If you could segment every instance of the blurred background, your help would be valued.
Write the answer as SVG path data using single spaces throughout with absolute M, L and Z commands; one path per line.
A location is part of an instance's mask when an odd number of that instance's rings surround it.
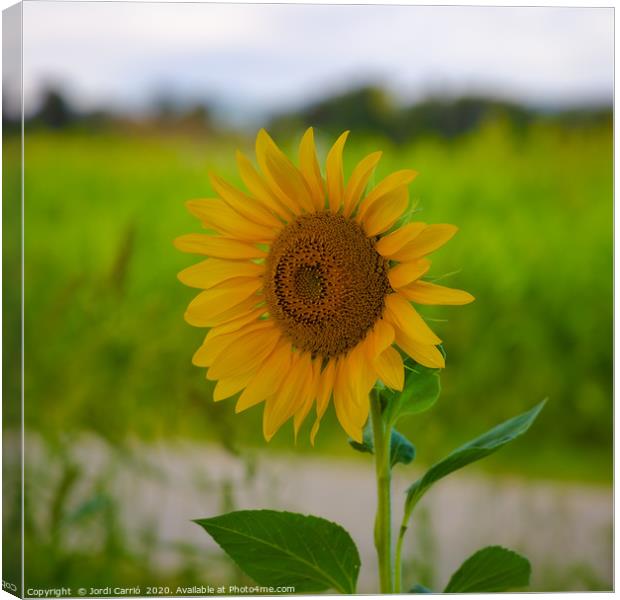
M 448 358 L 438 405 L 402 427 L 418 448 L 417 461 L 395 473 L 395 512 L 400 515 L 401 492 L 430 464 L 471 437 L 549 397 L 548 405 L 530 433 L 512 446 L 440 485 L 424 499 L 408 539 L 406 581 L 439 589 L 465 557 L 483 545 L 499 543 L 527 553 L 533 564 L 532 590 L 609 590 L 612 586 L 612 189 L 613 9 L 454 7 L 33 2 L 24 4 L 25 182 L 25 418 L 26 422 L 25 541 L 26 586 L 39 587 L 161 586 L 176 595 L 179 587 L 249 583 L 192 520 L 237 508 L 283 508 L 339 520 L 351 533 L 362 551 L 361 592 L 377 591 L 370 522 L 375 507 L 370 457 L 353 453 L 330 410 L 313 450 L 306 429 L 295 446 L 291 429 L 284 428 L 268 446 L 261 438 L 261 408 L 234 416 L 232 400 L 212 403 L 212 386 L 190 360 L 205 333 L 183 322 L 184 308 L 195 293 L 177 282 L 176 273 L 196 260 L 173 249 L 173 238 L 200 228 L 183 207 L 187 199 L 210 196 L 209 170 L 240 184 L 233 157 L 237 147 L 251 154 L 257 129 L 265 126 L 291 157 L 306 126 L 314 126 L 321 158 L 342 130 L 352 130 L 345 152 L 346 173 L 369 151 L 384 150 L 376 180 L 397 169 L 416 168 L 421 174 L 410 188 L 422 221 L 458 224 L 459 236 L 435 255 L 431 274 L 475 294 L 474 305 L 423 311 L 445 342 Z M 19 169 L 19 112 L 5 80 L 3 145 L 6 171 Z M 5 380 L 5 414 L 18 423 L 17 382 Z M 19 180 L 4 176 L 5 202 L 18 193 Z M 19 288 L 3 286 L 7 306 L 19 307 Z M 5 328 L 6 343 L 18 344 L 19 329 Z M 17 213 L 6 213 L 5 227 L 17 226 Z M 18 279 L 8 260 L 4 275 Z

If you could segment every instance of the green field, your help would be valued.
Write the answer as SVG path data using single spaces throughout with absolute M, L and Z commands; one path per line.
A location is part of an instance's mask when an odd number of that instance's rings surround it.
M 238 183 L 233 157 L 236 147 L 252 153 L 250 138 L 77 130 L 49 131 L 32 129 L 25 134 L 25 414 L 28 431 L 49 442 L 39 460 L 29 446 L 26 491 L 26 559 L 28 583 L 44 586 L 120 583 L 199 585 L 212 576 L 239 582 L 239 573 L 193 546 L 175 548 L 185 567 L 171 575 L 152 565 L 152 550 L 161 548 L 148 526 L 138 539 L 126 532 L 121 519 L 127 498 L 114 492 L 118 468 L 134 463 L 131 443 L 185 440 L 222 445 L 233 453 L 263 446 L 260 407 L 235 417 L 232 400 L 215 404 L 203 371 L 191 365 L 191 356 L 205 334 L 183 322 L 184 308 L 195 292 L 179 284 L 175 274 L 196 259 L 175 251 L 171 240 L 201 227 L 184 209 L 185 200 L 212 195 L 207 175 L 210 169 Z M 436 406 L 403 427 L 418 449 L 417 463 L 426 464 L 492 425 L 527 409 L 545 397 L 550 399 L 539 420 L 523 440 L 480 464 L 480 468 L 529 478 L 610 484 L 612 475 L 612 131 L 610 125 L 568 127 L 540 122 L 517 132 L 506 122 L 495 119 L 474 132 L 451 141 L 427 136 L 397 147 L 385 139 L 351 135 L 345 154 L 347 172 L 367 152 L 384 149 L 376 179 L 400 168 L 415 168 L 421 173 L 410 188 L 418 220 L 458 224 L 459 235 L 435 255 L 431 275 L 474 293 L 477 302 L 464 307 L 440 307 L 423 311 L 445 343 L 449 359 L 442 378 L 443 394 Z M 18 227 L 17 214 L 6 202 L 17 195 L 18 139 L 5 140 L 5 306 L 15 314 L 19 307 L 18 271 L 8 227 Z M 295 447 L 291 428 L 285 427 L 268 446 L 274 452 L 354 456 L 330 410 L 313 450 L 308 443 L 309 423 Z M 568 565 L 566 573 L 540 575 L 538 589 L 606 589 L 609 584 Z M 94 481 L 79 463 L 84 433 L 106 440 L 113 466 L 94 471 Z M 17 344 L 18 322 L 5 312 L 5 343 Z M 212 493 L 221 494 L 223 510 L 234 506 L 235 491 L 225 482 Z M 17 398 L 19 378 L 4 377 L 4 398 Z M 246 452 L 240 453 L 250 479 L 258 477 Z M 323 159 L 333 138 L 317 133 Z M 5 404 L 5 416 L 19 416 L 19 404 Z M 291 154 L 301 131 L 282 143 Z M 4 527 L 20 530 L 18 518 Z M 4 352 L 10 373 L 12 354 Z M 83 539 L 80 552 L 71 544 Z
M 397 169 L 413 167 L 421 173 L 410 189 L 419 212 L 412 218 L 457 224 L 461 230 L 453 241 L 435 255 L 431 276 L 447 275 L 445 284 L 470 290 L 478 300 L 463 308 L 445 307 L 425 311 L 447 347 L 448 365 L 442 379 L 444 394 L 434 409 L 410 423 L 408 432 L 419 447 L 419 460 L 425 463 L 496 422 L 524 410 L 548 395 L 550 401 L 538 424 L 519 446 L 490 461 L 486 467 L 512 470 L 530 476 L 609 481 L 611 477 L 612 407 L 612 130 L 603 126 L 568 129 L 550 124 L 534 124 L 518 134 L 502 121 L 491 121 L 473 133 L 450 142 L 428 137 L 398 147 L 383 139 L 360 138 L 353 131 L 345 153 L 348 171 L 369 150 L 385 150 L 376 178 Z M 211 403 L 211 385 L 189 361 L 204 333 L 183 323 L 183 311 L 194 293 L 177 282 L 176 273 L 194 260 L 172 248 L 174 237 L 200 228 L 184 209 L 184 200 L 212 195 L 207 175 L 210 169 L 235 182 L 234 148 L 252 151 L 252 140 L 217 137 L 198 138 L 150 134 L 27 131 L 25 148 L 26 248 L 26 417 L 28 426 L 52 439 L 67 438 L 89 430 L 117 444 L 128 438 L 186 437 L 236 446 L 261 444 L 259 408 L 234 417 L 232 402 Z M 314 451 L 348 453 L 346 441 L 330 413 Z M 306 434 L 294 449 L 291 430 L 285 428 L 270 445 L 278 451 L 309 451 Z M 317 133 L 322 156 L 332 141 Z M 292 153 L 299 132 L 282 144 Z

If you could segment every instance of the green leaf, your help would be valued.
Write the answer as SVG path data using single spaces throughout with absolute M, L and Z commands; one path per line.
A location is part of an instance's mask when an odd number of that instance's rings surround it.
M 412 443 L 402 434 L 396 430 L 392 428 L 390 441 L 391 463 L 392 467 L 399 463 L 408 464 L 414 460 L 416 452 Z M 352 448 L 360 452 L 374 454 L 374 448 L 372 424 L 369 420 L 363 432 L 363 441 L 360 443 L 350 438 L 348 441 Z
M 546 399 L 532 409 L 499 425 L 477 438 L 458 448 L 442 460 L 433 466 L 407 490 L 406 506 L 409 511 L 435 482 L 451 473 L 491 454 L 526 432 L 532 424 L 546 403 Z
M 409 593 L 418 593 L 418 594 L 422 593 L 426 594 L 427 593 L 433 594 L 434 592 L 430 589 L 420 584 L 415 584 L 411 589 Z
M 480 550 L 467 559 L 452 576 L 444 592 L 449 593 L 473 593 L 502 592 L 515 588 L 521 588 L 529 585 L 531 570 L 531 565 L 525 557 L 505 548 L 498 546 L 491 546 Z
M 431 369 L 418 364 L 412 366 L 406 365 L 404 388 L 402 392 L 397 392 L 386 389 L 381 394 L 386 400 L 385 417 L 388 423 L 396 423 L 400 417 L 419 413 L 430 409 L 438 399 L 441 391 L 439 369 Z
M 390 453 L 391 465 L 392 467 L 399 463 L 407 465 L 413 461 L 416 453 L 413 445 L 404 435 L 392 428 L 390 444 L 391 444 Z
M 363 438 L 361 443 L 356 441 L 351 438 L 348 439 L 348 444 L 354 449 L 360 452 L 374 454 L 374 450 L 373 435 L 372 425 L 370 419 L 369 419 L 363 431 Z
M 242 570 L 260 585 L 269 587 L 294 586 L 297 593 L 322 591 L 332 589 L 347 594 L 355 593 L 356 584 L 360 566 L 359 552 L 349 534 L 339 525 L 321 518 L 294 513 L 269 510 L 243 510 L 194 521 L 205 529 Z

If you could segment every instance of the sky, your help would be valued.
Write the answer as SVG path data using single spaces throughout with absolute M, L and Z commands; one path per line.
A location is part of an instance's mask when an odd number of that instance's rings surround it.
M 404 101 L 414 101 L 432 95 L 488 94 L 535 105 L 552 107 L 611 103 L 613 95 L 613 10 L 592 8 L 533 8 L 361 5 L 208 4 L 27 1 L 24 7 L 24 85 L 27 108 L 35 105 L 42 89 L 49 85 L 61 86 L 78 108 L 144 109 L 157 97 L 213 102 L 234 120 L 242 120 L 300 106 L 335 92 L 369 82 L 382 84 Z

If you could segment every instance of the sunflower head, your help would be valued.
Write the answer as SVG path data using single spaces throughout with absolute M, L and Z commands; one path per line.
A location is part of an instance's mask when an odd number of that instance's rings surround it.
M 324 177 L 317 161 L 312 128 L 307 130 L 301 141 L 297 166 L 290 161 L 262 129 L 255 140 L 258 170 L 244 154 L 237 153 L 237 163 L 246 191 L 240 191 L 215 175 L 210 178 L 217 197 L 188 201 L 188 210 L 199 219 L 208 232 L 181 236 L 175 242 L 179 250 L 205 256 L 203 261 L 180 272 L 179 279 L 187 285 L 202 290 L 190 304 L 184 317 L 193 326 L 210 328 L 203 343 L 193 356 L 193 364 L 207 368 L 207 378 L 216 382 L 213 399 L 218 401 L 238 394 L 236 412 L 264 403 L 263 432 L 268 441 L 286 421 L 293 418 L 295 435 L 314 406 L 316 415 L 310 438 L 313 443 L 321 420 L 332 398 L 339 423 L 352 438 L 360 442 L 369 409 L 369 392 L 379 379 L 391 389 L 402 390 L 404 379 L 403 355 L 427 367 L 444 368 L 444 357 L 437 347 L 441 342 L 411 304 L 466 304 L 474 299 L 468 292 L 443 287 L 421 279 L 430 267 L 428 255 L 449 240 L 457 230 L 454 226 L 412 222 L 395 229 L 395 224 L 408 208 L 408 186 L 417 174 L 412 169 L 394 172 L 366 191 L 382 153 L 371 153 L 357 164 L 348 180 L 344 181 L 342 155 L 348 131 L 341 135 L 328 153 Z

